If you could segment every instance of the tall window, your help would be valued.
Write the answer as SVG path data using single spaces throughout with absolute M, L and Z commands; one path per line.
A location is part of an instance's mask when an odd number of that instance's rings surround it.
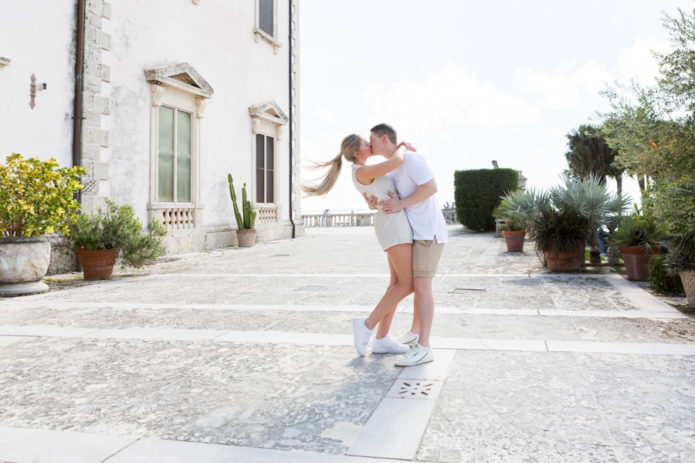
M 272 37 L 274 36 L 274 13 L 273 9 L 274 5 L 274 0 L 259 0 L 259 23 L 258 28 Z
M 256 202 L 261 203 L 274 203 L 274 138 L 261 134 L 256 134 Z
M 191 113 L 165 106 L 159 107 L 158 160 L 158 183 L 157 202 L 191 202 L 191 150 L 192 128 Z

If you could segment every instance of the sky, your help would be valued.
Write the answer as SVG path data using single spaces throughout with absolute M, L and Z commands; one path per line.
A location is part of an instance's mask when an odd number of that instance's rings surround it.
M 326 161 L 338 154 L 341 138 L 354 132 L 367 137 L 372 126 L 385 121 L 397 130 L 399 139 L 411 142 L 428 161 L 437 182 L 439 203 L 454 202 L 453 173 L 457 170 L 491 168 L 493 159 L 502 167 L 521 170 L 530 187 L 546 188 L 559 183 L 559 175 L 566 167 L 567 133 L 584 123 L 600 123 L 599 112 L 608 110 L 608 100 L 599 93 L 610 84 L 635 80 L 644 85 L 653 85 L 658 68 L 651 50 L 667 51 L 670 47 L 668 32 L 663 26 L 664 14 L 675 15 L 678 8 L 693 11 L 695 1 L 655 0 L 598 0 L 568 1 L 546 0 L 509 0 L 487 1 L 457 0 L 302 0 L 300 7 L 300 148 L 303 165 L 308 166 L 311 161 Z M 345 167 L 334 189 L 324 197 L 302 198 L 302 212 L 366 210 L 366 205 L 351 183 L 350 169 Z M 636 200 L 639 192 L 636 179 L 624 178 L 624 190 Z M 305 180 L 317 179 L 318 173 L 305 168 L 301 171 Z

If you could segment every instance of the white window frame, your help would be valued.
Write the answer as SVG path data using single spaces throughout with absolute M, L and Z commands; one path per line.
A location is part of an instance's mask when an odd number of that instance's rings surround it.
M 273 35 L 269 34 L 260 28 L 260 0 L 255 0 L 255 25 L 253 29 L 256 43 L 263 40 L 273 46 L 273 50 L 275 54 L 279 54 L 279 49 L 282 45 L 278 40 L 278 0 L 272 0 L 273 6 Z
M 279 145 L 275 128 L 271 128 L 264 126 L 254 133 L 253 138 L 253 179 L 252 183 L 253 191 L 253 203 L 261 205 L 274 205 L 277 203 L 278 193 L 277 169 L 278 161 L 278 149 Z M 266 201 L 262 202 L 258 201 L 257 192 L 257 175 L 258 171 L 257 158 L 257 135 L 262 135 L 265 137 L 271 137 L 273 140 L 273 164 L 272 168 L 273 172 L 273 202 L 268 202 Z M 267 160 L 267 154 L 264 147 L 265 164 L 264 169 L 264 199 L 267 199 L 268 195 L 266 178 Z
M 153 98 L 151 113 L 151 151 L 150 206 L 155 208 L 178 207 L 195 207 L 199 203 L 200 147 L 199 135 L 200 129 L 199 99 L 194 96 L 175 89 L 162 86 L 152 92 L 162 93 L 157 99 Z M 159 169 L 158 163 L 159 153 L 159 109 L 162 105 L 176 110 L 191 113 L 191 197 L 189 202 L 167 201 L 159 201 L 158 195 Z M 176 164 L 173 171 L 176 172 Z M 173 190 L 176 192 L 176 185 Z M 176 175 L 174 180 L 176 184 Z

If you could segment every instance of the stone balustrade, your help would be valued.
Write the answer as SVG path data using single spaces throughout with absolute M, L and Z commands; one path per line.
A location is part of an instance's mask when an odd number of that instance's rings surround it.
M 347 213 L 308 214 L 302 214 L 303 225 L 306 227 L 327 227 L 350 226 L 373 226 L 374 222 L 374 212 L 351 212 Z M 448 209 L 441 209 L 447 224 L 456 224 L 456 218 L 455 209 L 452 208 Z

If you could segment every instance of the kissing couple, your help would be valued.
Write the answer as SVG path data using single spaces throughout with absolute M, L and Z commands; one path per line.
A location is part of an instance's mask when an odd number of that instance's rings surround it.
M 386 253 L 390 270 L 390 282 L 386 291 L 368 317 L 357 317 L 353 320 L 354 344 L 358 354 L 363 357 L 373 336 L 371 352 L 375 354 L 402 354 L 394 365 L 404 367 L 430 362 L 434 359 L 430 343 L 430 334 L 434 311 L 432 281 L 448 237 L 446 223 L 436 197 L 437 187 L 434 176 L 425 159 L 408 143 L 398 143 L 396 131 L 390 126 L 382 123 L 372 127 L 368 140 L 354 134 L 349 135 L 342 140 L 339 154 L 329 162 L 317 163 L 316 167 L 329 169 L 317 185 L 303 185 L 304 192 L 310 196 L 324 195 L 332 189 L 338 179 L 344 159 L 352 164 L 352 178 L 354 186 L 364 197 L 371 209 L 375 209 L 374 226 L 378 242 Z M 388 334 L 398 303 L 413 292 L 415 293 L 413 318 L 410 331 L 395 339 Z M 385 158 L 381 162 L 367 165 L 367 159 L 377 155 Z

